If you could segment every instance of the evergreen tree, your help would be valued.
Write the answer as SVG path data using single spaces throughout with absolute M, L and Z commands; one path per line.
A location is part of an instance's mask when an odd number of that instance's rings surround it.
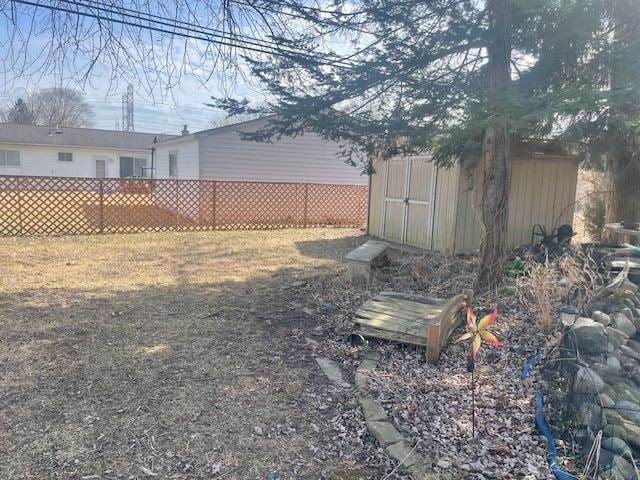
M 483 167 L 481 223 L 483 228 L 477 284 L 490 287 L 501 281 L 506 236 L 511 145 L 524 142 L 532 136 L 553 140 L 564 135 L 563 122 L 593 106 L 599 86 L 587 83 L 590 71 L 585 64 L 601 25 L 599 1 L 527 0 L 435 0 L 430 2 L 376 0 L 356 4 L 344 25 L 323 11 L 314 15 L 306 10 L 308 20 L 316 28 L 289 41 L 292 46 L 312 52 L 320 48 L 325 37 L 333 38 L 341 28 L 344 35 L 355 26 L 368 32 L 368 43 L 346 57 L 350 63 L 320 64 L 305 59 L 292 57 L 279 61 L 251 61 L 252 69 L 276 99 L 267 108 L 280 115 L 263 129 L 246 137 L 262 141 L 274 136 L 299 134 L 308 127 L 333 140 L 344 141 L 346 155 L 355 162 L 354 150 L 391 155 L 399 151 L 414 152 L 429 150 L 439 165 L 446 166 L 461 160 L 471 167 L 471 159 L 481 153 Z M 252 111 L 247 101 L 223 99 L 215 103 L 229 112 Z M 334 2 L 336 11 L 345 11 L 345 2 Z
M 11 108 L 4 113 L 4 119 L 6 123 L 29 125 L 34 125 L 34 116 L 32 111 L 24 101 L 20 97 L 11 107 Z

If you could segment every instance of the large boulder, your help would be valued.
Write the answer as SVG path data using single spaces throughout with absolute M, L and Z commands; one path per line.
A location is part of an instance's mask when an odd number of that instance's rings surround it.
M 573 334 L 580 352 L 591 353 L 605 353 L 609 350 L 607 337 L 604 325 L 586 317 L 580 317 L 575 322 L 571 330 Z

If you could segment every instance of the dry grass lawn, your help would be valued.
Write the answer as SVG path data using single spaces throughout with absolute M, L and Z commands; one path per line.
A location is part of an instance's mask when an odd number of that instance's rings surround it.
M 272 471 L 282 472 L 284 478 L 358 478 L 358 467 L 348 459 L 336 459 L 322 453 L 335 435 L 328 421 L 334 413 L 330 387 L 321 376 L 304 341 L 309 330 L 322 336 L 323 326 L 315 317 L 304 312 L 297 283 L 321 273 L 342 271 L 341 256 L 362 241 L 358 230 L 313 229 L 255 232 L 162 233 L 82 237 L 0 239 L 0 479 L 185 478 L 265 479 Z

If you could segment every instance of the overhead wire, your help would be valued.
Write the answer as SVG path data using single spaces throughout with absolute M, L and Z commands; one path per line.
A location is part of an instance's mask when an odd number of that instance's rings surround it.
M 347 67 L 355 66 L 354 62 L 343 62 L 340 57 L 322 56 L 317 53 L 313 54 L 283 46 L 275 42 L 263 41 L 250 36 L 248 41 L 243 39 L 244 35 L 235 35 L 231 36 L 197 30 L 198 26 L 191 24 L 189 28 L 165 23 L 165 26 L 172 29 L 153 26 L 150 18 L 145 18 L 111 10 L 104 6 L 84 4 L 73 0 L 61 0 L 78 8 L 66 8 L 61 6 L 46 4 L 31 0 L 12 0 L 12 2 L 49 10 L 62 12 L 95 19 L 101 21 L 119 24 L 170 35 L 213 43 L 219 45 L 237 48 L 242 50 L 289 58 L 302 58 L 320 65 L 329 65 Z M 109 17 L 88 11 L 83 11 L 79 8 L 93 9 L 107 13 L 114 13 L 122 18 Z M 139 22 L 149 22 L 148 26 Z M 138 22 L 127 19 L 132 18 Z

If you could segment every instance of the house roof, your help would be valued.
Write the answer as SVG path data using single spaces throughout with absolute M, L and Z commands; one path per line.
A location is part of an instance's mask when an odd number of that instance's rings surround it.
M 127 132 L 82 128 L 59 128 L 44 126 L 21 125 L 0 123 L 0 143 L 23 145 L 43 145 L 85 147 L 134 150 L 151 150 L 155 137 L 159 141 L 176 137 L 172 135 L 160 135 L 149 133 Z
M 232 131 L 252 125 L 263 123 L 276 115 L 270 114 L 265 116 L 250 120 L 239 122 L 234 124 L 217 127 L 188 134 L 179 136 L 166 136 L 160 141 L 165 142 L 176 143 L 187 140 L 195 139 L 228 131 Z

